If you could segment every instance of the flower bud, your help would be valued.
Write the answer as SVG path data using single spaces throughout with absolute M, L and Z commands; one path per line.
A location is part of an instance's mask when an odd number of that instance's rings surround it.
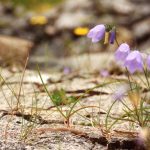
M 116 37 L 116 33 L 113 29 L 110 33 L 110 42 L 109 40 L 110 44 L 114 44 L 114 42 Z
M 107 32 L 105 32 L 104 44 L 108 44 L 109 42 L 110 32 L 105 31 Z

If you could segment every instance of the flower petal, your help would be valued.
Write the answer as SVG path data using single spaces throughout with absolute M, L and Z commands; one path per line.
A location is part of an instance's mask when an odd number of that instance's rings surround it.
M 105 32 L 105 26 L 103 24 L 99 24 L 101 25 L 98 25 L 91 29 L 87 35 L 88 38 L 92 38 L 92 42 L 96 43 L 97 42 L 101 40 L 104 36 Z

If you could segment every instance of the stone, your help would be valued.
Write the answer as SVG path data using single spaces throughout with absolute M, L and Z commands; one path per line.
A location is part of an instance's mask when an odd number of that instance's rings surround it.
M 66 29 L 72 29 L 79 26 L 83 26 L 82 25 L 87 23 L 87 19 L 88 21 L 90 17 L 85 12 L 81 11 L 77 11 L 76 13 L 72 12 L 72 13 L 65 12 L 61 14 L 56 22 L 55 26 L 56 24 L 56 26 L 59 30 Z
M 150 35 L 149 24 L 150 26 L 150 18 L 148 18 L 144 20 L 137 23 L 133 26 L 133 31 L 136 38 L 137 36 L 137 39 L 141 39 L 145 37 L 146 36 Z
M 126 0 L 121 0 L 123 1 L 117 0 L 114 1 L 116 2 L 109 0 L 107 0 L 103 1 L 99 0 L 99 5 L 102 9 L 103 7 L 104 12 L 107 8 L 107 11 L 112 12 L 114 12 L 118 14 L 127 15 L 133 12 L 134 8 L 134 5 L 130 2 Z
M 81 0 L 83 1 L 79 0 L 74 1 L 70 0 L 66 0 L 64 3 L 64 8 L 63 9 L 67 12 L 71 12 L 79 10 L 85 10 L 90 8 L 92 4 L 93 3 L 89 0 Z
M 3 64 L 8 64 L 10 65 L 15 64 L 24 65 L 25 61 L 26 61 L 27 57 L 28 56 L 33 45 L 33 43 L 32 42 L 27 40 L 14 37 L 8 36 L 0 35 L 0 59 Z

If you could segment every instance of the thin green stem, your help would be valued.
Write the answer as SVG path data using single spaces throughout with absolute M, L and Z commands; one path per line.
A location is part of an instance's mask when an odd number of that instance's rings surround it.
M 130 79 L 129 73 L 126 67 L 127 75 L 127 76 L 129 83 L 131 91 L 132 91 L 132 83 Z
M 119 47 L 119 43 L 116 37 L 115 40 L 115 41 L 118 47 Z
M 80 96 L 77 100 L 72 106 L 68 114 L 72 114 L 71 113 L 73 109 L 80 100 L 81 99 L 87 94 L 91 91 L 97 88 L 105 86 L 109 84 L 111 84 L 117 81 L 112 81 L 110 82 L 109 82 L 97 85 L 96 86 L 92 88 L 87 90 L 84 94 Z
M 97 106 L 86 106 L 82 107 L 74 111 L 70 114 L 69 113 L 69 117 L 70 117 L 77 112 L 83 109 L 88 108 L 100 108 Z
M 147 69 L 143 69 L 146 80 L 147 81 L 148 89 L 150 89 L 150 85 L 147 74 Z
M 146 82 L 142 79 L 140 75 L 138 73 L 138 78 L 142 81 L 145 86 L 147 86 Z
M 110 126 L 108 129 L 108 119 L 110 112 L 112 108 L 116 102 L 116 100 L 115 100 L 110 107 L 107 113 L 105 121 L 106 130 L 108 131 L 110 128 Z
M 54 105 L 54 103 L 48 90 L 47 89 L 47 88 L 42 78 L 39 67 L 37 64 L 37 69 L 41 80 L 45 90 L 49 97 L 49 99 L 50 97 L 53 103 Z M 59 108 L 57 105 L 56 108 L 62 116 L 66 119 L 67 119 L 65 115 L 63 113 Z

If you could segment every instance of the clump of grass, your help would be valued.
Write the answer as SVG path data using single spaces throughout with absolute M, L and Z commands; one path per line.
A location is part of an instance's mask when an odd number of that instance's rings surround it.
M 55 90 L 55 91 L 50 93 L 47 88 L 42 78 L 42 75 L 41 75 L 39 67 L 37 65 L 37 69 L 41 80 L 45 90 L 49 97 L 52 102 L 57 109 L 57 110 L 61 115 L 64 119 L 64 121 L 67 125 L 67 127 L 70 127 L 70 119 L 73 115 L 77 113 L 81 110 L 88 108 L 100 108 L 97 106 L 81 106 L 80 108 L 76 108 L 76 106 L 85 95 L 97 88 L 102 87 L 103 87 L 114 82 L 115 82 L 117 81 L 112 81 L 105 83 L 97 85 L 94 87 L 88 90 L 86 90 L 86 92 L 82 95 L 77 98 L 73 96 L 67 96 L 65 90 L 61 89 L 62 90 Z M 67 105 L 69 108 L 70 109 L 65 112 L 64 113 L 63 109 L 60 107 L 64 105 Z
M 31 111 L 29 115 L 26 112 L 25 114 L 25 109 L 26 109 L 24 105 L 22 100 L 26 101 L 24 93 L 23 85 L 25 73 L 26 72 L 26 68 L 28 61 L 28 57 L 27 57 L 23 70 L 23 71 L 20 78 L 20 82 L 16 83 L 19 85 L 19 90 L 17 91 L 16 92 L 15 87 L 11 87 L 10 83 L 3 77 L 2 73 L 0 73 L 0 87 L 2 94 L 4 98 L 7 103 L 8 107 L 8 110 L 5 110 L 5 114 L 1 116 L 3 117 L 4 115 L 8 115 L 12 116 L 8 119 L 8 122 L 5 129 L 5 133 L 6 133 L 13 116 L 15 115 L 21 118 L 21 124 L 20 135 L 20 139 L 25 141 L 30 134 L 32 130 L 36 127 L 38 123 L 38 119 L 41 111 L 38 110 L 38 103 L 37 94 L 35 90 L 34 91 L 34 96 L 32 99 Z M 4 91 L 3 86 L 6 86 L 9 91 L 10 91 L 10 95 L 8 95 L 7 96 L 7 92 Z M 7 134 L 5 136 L 5 141 L 7 141 Z M 45 103 L 44 103 L 40 110 L 42 110 L 44 106 Z M 27 118 L 24 118 L 25 115 L 30 117 Z M 13 76 L 9 77 L 12 78 Z M 9 96 L 9 98 L 7 97 Z M 15 104 L 14 102 L 15 100 Z M 33 88 L 34 90 L 34 87 Z M 25 121 L 26 120 L 28 121 Z
M 141 128 L 150 128 L 150 105 L 148 104 L 148 100 L 145 94 L 145 97 L 141 96 L 143 91 L 141 84 L 144 84 L 145 88 L 148 92 L 150 89 L 149 75 L 150 71 L 150 55 L 145 53 L 145 54 L 137 50 L 131 50 L 129 45 L 126 43 L 119 44 L 118 39 L 117 41 L 116 27 L 113 25 L 100 24 L 91 29 L 87 35 L 89 39 L 90 38 L 91 38 L 93 43 L 94 43 L 98 42 L 104 39 L 104 44 L 113 44 L 116 42 L 117 46 L 118 44 L 118 49 L 116 50 L 115 55 L 116 62 L 120 63 L 122 68 L 127 71 L 126 72 L 126 73 L 128 81 L 128 89 L 122 90 L 118 91 L 117 95 L 116 95 L 114 100 L 107 112 L 107 113 L 105 121 L 106 132 L 110 132 L 111 128 L 119 121 L 130 122 L 133 126 L 137 125 Z M 118 101 L 123 104 L 123 113 L 117 117 L 115 117 L 111 115 L 111 111 L 114 106 Z M 140 72 L 144 74 L 144 79 L 139 76 L 138 76 L 141 81 L 141 83 L 136 83 L 138 82 L 134 79 L 133 75 L 137 72 Z M 110 118 L 114 120 L 110 125 L 109 121 Z M 126 102 L 130 102 L 130 105 Z M 126 99 L 124 98 L 126 95 Z
M 69 96 L 69 98 L 66 94 L 66 93 L 64 89 L 59 89 L 61 90 L 56 90 L 51 94 L 51 98 L 55 106 L 66 105 L 68 105 L 77 101 L 77 98 L 73 96 Z

